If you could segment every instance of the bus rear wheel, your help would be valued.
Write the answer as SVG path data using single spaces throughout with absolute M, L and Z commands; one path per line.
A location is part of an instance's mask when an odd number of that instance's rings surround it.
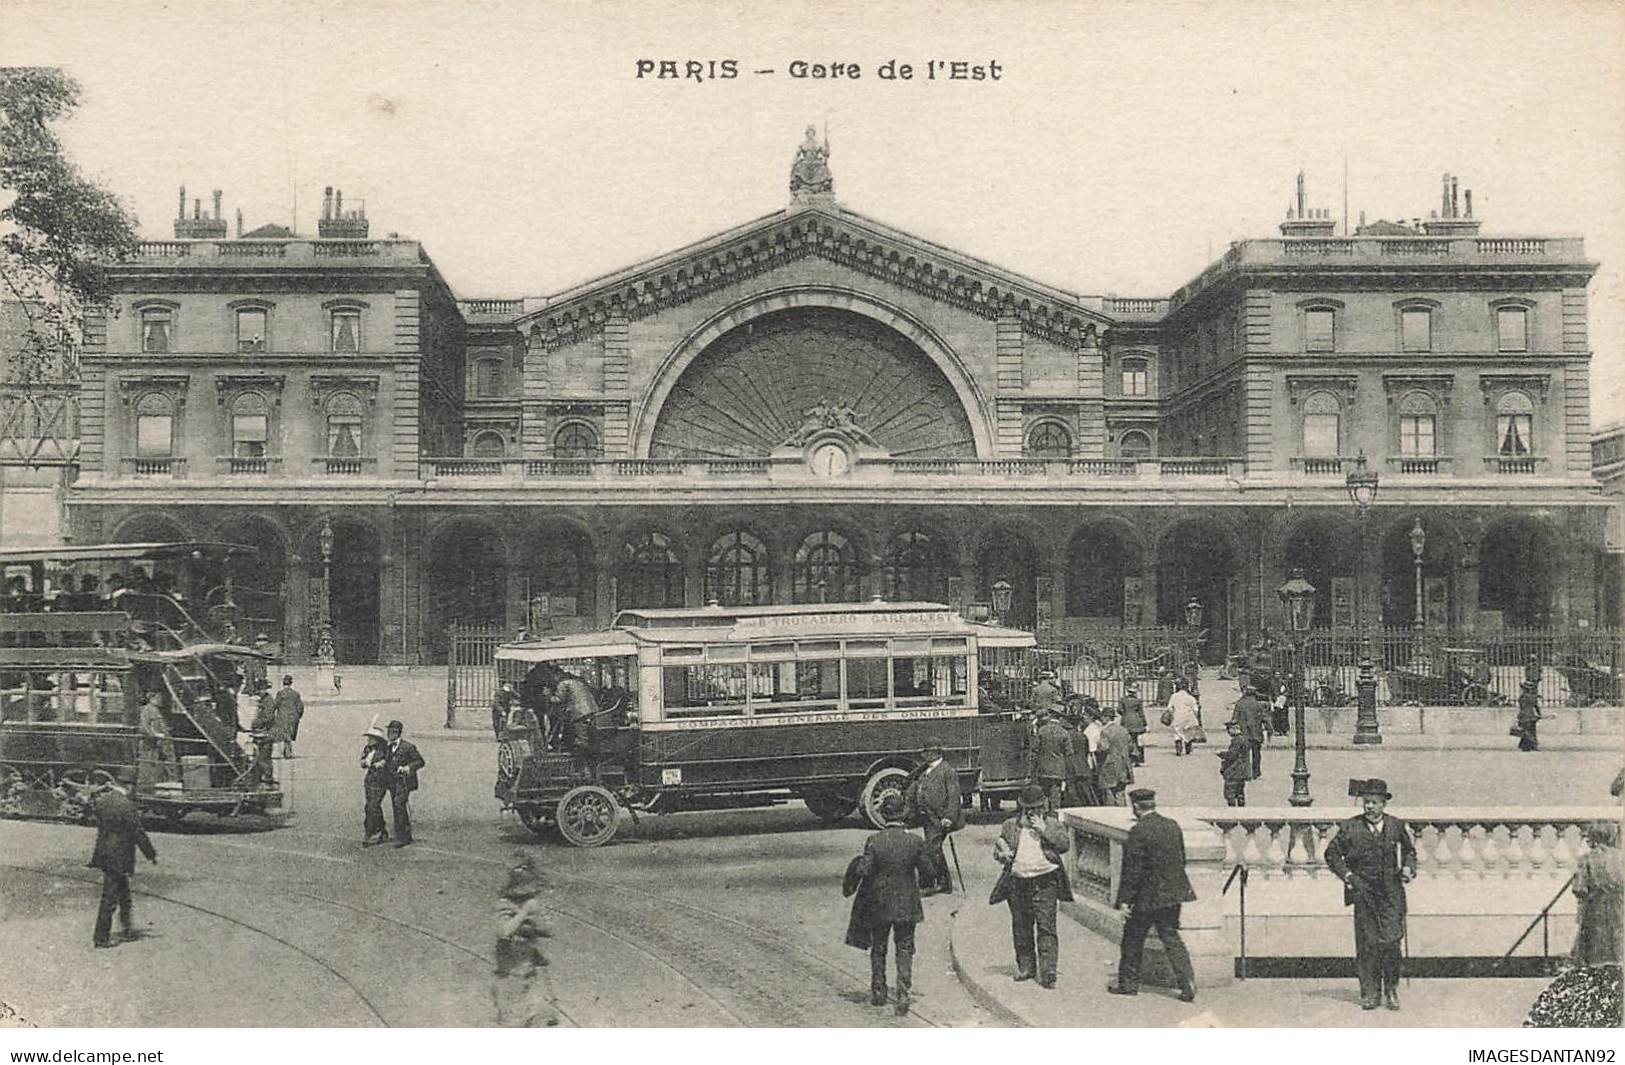
M 890 795 L 903 795 L 909 776 L 909 771 L 901 767 L 891 766 L 876 770 L 866 781 L 860 794 L 859 803 L 862 815 L 867 822 L 876 829 L 884 828 L 885 822 L 881 814 L 881 804 Z
M 858 803 L 857 799 L 842 795 L 832 790 L 808 790 L 800 796 L 810 812 L 819 820 L 828 823 L 836 823 L 850 816 L 857 807 Z
M 618 829 L 618 805 L 613 795 L 605 789 L 596 785 L 583 785 L 570 790 L 559 802 L 555 817 L 559 832 L 569 844 L 579 847 L 594 847 L 602 845 L 612 839 Z

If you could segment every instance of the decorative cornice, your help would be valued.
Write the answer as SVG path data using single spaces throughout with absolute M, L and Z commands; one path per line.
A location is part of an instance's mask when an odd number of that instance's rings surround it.
M 1339 397 L 1345 408 L 1352 407 L 1356 401 L 1358 381 L 1357 374 L 1323 373 L 1287 373 L 1286 382 L 1290 404 L 1297 406 L 1305 394 L 1316 391 L 1328 391 Z
M 137 395 L 152 392 L 159 392 L 171 398 L 178 407 L 184 406 L 189 388 L 190 375 L 176 374 L 149 373 L 145 374 L 124 374 L 119 377 L 118 386 L 121 402 L 128 406 Z
M 991 268 L 968 267 L 951 256 L 908 240 L 905 235 L 884 235 L 828 212 L 798 212 L 722 245 L 623 276 L 550 307 L 522 326 L 548 350 L 579 341 L 600 330 L 613 315 L 638 320 L 807 257 L 821 258 L 955 306 L 991 321 L 1003 313 L 1019 317 L 1025 332 L 1077 348 L 1095 345 L 1099 330 L 1111 324 L 1109 319 L 1069 302 L 1062 294 L 1051 295 Z
M 1487 373 L 1479 375 L 1479 382 L 1485 405 L 1490 407 L 1499 396 L 1510 390 L 1519 389 L 1538 393 L 1538 402 L 1544 406 L 1548 400 L 1550 389 L 1550 374 L 1520 372 L 1510 373 Z
M 376 405 L 379 380 L 376 375 L 344 373 L 311 374 L 308 385 L 312 406 L 320 407 L 331 394 L 341 391 L 351 391 L 362 395 L 370 407 Z
M 1402 373 L 1398 374 L 1384 374 L 1382 379 L 1388 403 L 1391 407 L 1406 391 L 1417 390 L 1424 391 L 1436 397 L 1442 406 L 1448 404 L 1454 385 L 1454 374 L 1431 374 Z
M 265 391 L 271 393 L 273 404 L 280 405 L 284 388 L 285 379 L 283 375 L 222 373 L 216 375 L 217 404 L 224 407 L 229 399 L 244 391 Z

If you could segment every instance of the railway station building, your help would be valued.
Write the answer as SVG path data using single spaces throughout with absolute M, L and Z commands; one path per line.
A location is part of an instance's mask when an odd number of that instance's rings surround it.
M 442 662 L 453 621 L 557 633 L 604 626 L 618 607 L 898 599 L 944 600 L 976 612 L 1010 594 L 1003 620 L 1063 641 L 1103 628 L 1182 624 L 1190 600 L 1200 602 L 1214 659 L 1279 623 L 1275 589 L 1299 566 L 1322 595 L 1316 624 L 1457 628 L 1618 625 L 1620 605 L 1603 591 L 1622 546 L 1617 514 L 1592 474 L 1586 289 L 1595 269 L 1579 237 L 1486 234 L 1448 177 L 1427 220 L 1340 228 L 1301 193 L 1277 233 L 1237 242 L 1175 293 L 1131 298 L 1077 294 L 894 228 L 837 200 L 825 148 L 810 137 L 797 153 L 784 209 L 564 291 L 519 299 L 460 298 L 417 241 L 372 236 L 369 221 L 331 194 L 313 236 L 273 226 L 229 235 L 219 206 L 181 200 L 172 240 L 149 241 L 118 272 L 122 297 L 89 331 L 82 373 L 79 477 L 67 491 L 68 527 L 75 543 L 210 538 L 260 547 L 236 579 L 295 661 L 313 654 L 317 596 L 329 594 L 340 663 Z M 1379 495 L 1363 520 L 1344 483 L 1356 469 L 1379 473 Z

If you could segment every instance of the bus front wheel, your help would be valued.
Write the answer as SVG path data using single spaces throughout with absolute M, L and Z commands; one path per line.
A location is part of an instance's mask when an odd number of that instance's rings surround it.
M 618 827 L 618 805 L 613 795 L 607 790 L 596 785 L 582 785 L 571 790 L 560 800 L 555 817 L 559 832 L 569 844 L 579 847 L 596 847 L 608 842 L 615 834 Z
M 902 795 L 910 775 L 908 769 L 892 766 L 876 770 L 865 783 L 860 795 L 860 809 L 865 820 L 876 829 L 884 828 L 885 822 L 881 814 L 881 804 L 889 795 Z

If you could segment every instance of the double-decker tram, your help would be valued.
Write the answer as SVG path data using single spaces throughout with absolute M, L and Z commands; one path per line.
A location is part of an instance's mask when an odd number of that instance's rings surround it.
M 239 745 L 239 700 L 257 693 L 279 651 L 266 637 L 251 648 L 236 626 L 242 618 L 231 594 L 227 560 L 254 549 L 230 544 L 186 542 L 102 545 L 0 551 L 0 759 L 0 815 L 78 820 L 86 817 L 95 793 L 122 766 L 137 774 L 132 798 L 142 810 L 176 820 L 195 810 L 227 815 L 276 813 L 284 797 L 276 785 L 256 779 L 253 761 Z
M 984 718 L 979 712 L 979 651 L 991 647 L 1032 647 L 1032 634 L 967 621 L 944 604 L 878 603 L 621 611 L 608 631 L 523 641 L 496 650 L 498 679 L 516 685 L 519 705 L 500 735 L 495 796 L 537 833 L 551 824 L 574 846 L 597 846 L 614 837 L 622 808 L 639 813 L 766 806 L 799 797 L 816 817 L 835 822 L 857 811 L 878 828 L 882 799 L 903 789 L 927 739 L 939 739 L 967 797 L 977 784 Z

